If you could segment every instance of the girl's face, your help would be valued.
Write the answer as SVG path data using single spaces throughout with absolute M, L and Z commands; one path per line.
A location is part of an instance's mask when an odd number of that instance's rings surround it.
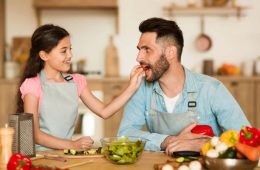
M 52 49 L 49 53 L 45 53 L 44 56 L 45 57 L 41 57 L 45 62 L 45 68 L 47 67 L 51 69 L 55 70 L 59 72 L 66 72 L 70 69 L 71 63 L 72 54 L 71 47 L 70 37 L 68 36 L 59 41 L 58 45 Z

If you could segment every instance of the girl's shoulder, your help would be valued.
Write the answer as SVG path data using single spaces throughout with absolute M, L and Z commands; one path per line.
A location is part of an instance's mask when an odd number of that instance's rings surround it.
M 41 86 L 40 78 L 38 74 L 37 75 L 37 76 L 29 78 L 26 78 L 22 84 L 22 85 L 34 87 Z
M 79 84 L 80 82 L 80 84 L 84 82 L 85 84 L 87 80 L 85 76 L 84 75 L 75 73 L 76 74 L 67 74 L 71 76 L 76 84 Z
M 80 96 L 83 90 L 87 85 L 87 81 L 86 76 L 79 74 L 68 74 L 73 77 L 74 82 L 77 84 L 78 90 L 78 95 Z
M 21 84 L 20 89 L 20 90 L 22 94 L 22 98 L 27 94 L 31 94 L 37 97 L 39 97 L 41 93 L 41 84 L 40 79 L 38 74 L 37 76 L 30 78 L 26 78 L 24 82 Z

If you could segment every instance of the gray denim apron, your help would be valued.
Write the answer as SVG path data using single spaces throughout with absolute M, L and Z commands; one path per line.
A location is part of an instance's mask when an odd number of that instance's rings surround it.
M 156 133 L 168 135 L 178 135 L 181 131 L 184 128 L 188 125 L 192 123 L 197 121 L 198 118 L 196 112 L 196 106 L 195 93 L 193 92 L 189 92 L 188 95 L 189 99 L 188 104 L 188 111 L 186 112 L 173 113 L 163 112 L 156 110 L 156 99 L 155 90 L 152 94 L 151 103 L 151 108 L 149 114 L 148 112 L 148 116 L 150 123 L 150 127 L 149 129 L 151 133 Z
M 57 83 L 53 82 L 47 82 L 43 69 L 40 73 L 41 86 L 43 93 L 39 111 L 39 126 L 40 130 L 46 133 L 59 138 L 66 139 L 71 139 L 74 131 L 75 123 L 78 111 L 78 98 L 77 87 L 73 80 L 73 78 L 67 74 L 61 73 L 64 78 L 68 83 L 61 82 Z M 48 150 L 52 148 L 47 148 L 40 145 L 36 145 L 36 151 Z

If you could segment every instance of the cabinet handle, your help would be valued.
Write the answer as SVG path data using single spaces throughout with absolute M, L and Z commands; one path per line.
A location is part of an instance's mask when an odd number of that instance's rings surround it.
M 114 90 L 119 90 L 123 88 L 119 85 L 115 85 L 111 88 Z
M 232 87 L 237 87 L 238 86 L 238 82 L 234 81 L 232 81 L 231 84 Z

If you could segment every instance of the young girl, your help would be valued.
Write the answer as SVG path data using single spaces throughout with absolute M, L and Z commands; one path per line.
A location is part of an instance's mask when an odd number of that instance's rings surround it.
M 118 111 L 127 101 L 132 96 L 139 86 L 144 73 L 142 69 L 137 66 L 132 70 L 129 83 L 126 89 L 115 99 L 107 105 L 104 104 L 100 101 L 92 94 L 85 77 L 79 74 L 68 74 L 71 64 L 72 53 L 69 33 L 64 29 L 58 26 L 50 25 L 43 25 L 34 32 L 31 39 L 31 44 L 30 55 L 23 75 L 21 81 L 20 91 L 18 93 L 18 105 L 17 113 L 22 112 L 33 113 L 34 117 L 34 126 L 37 151 L 49 149 L 86 149 L 90 148 L 94 141 L 89 137 L 82 137 L 78 140 L 72 141 L 71 138 L 73 134 L 78 108 L 78 97 L 80 97 L 84 104 L 92 111 L 99 116 L 105 119 L 108 118 Z

